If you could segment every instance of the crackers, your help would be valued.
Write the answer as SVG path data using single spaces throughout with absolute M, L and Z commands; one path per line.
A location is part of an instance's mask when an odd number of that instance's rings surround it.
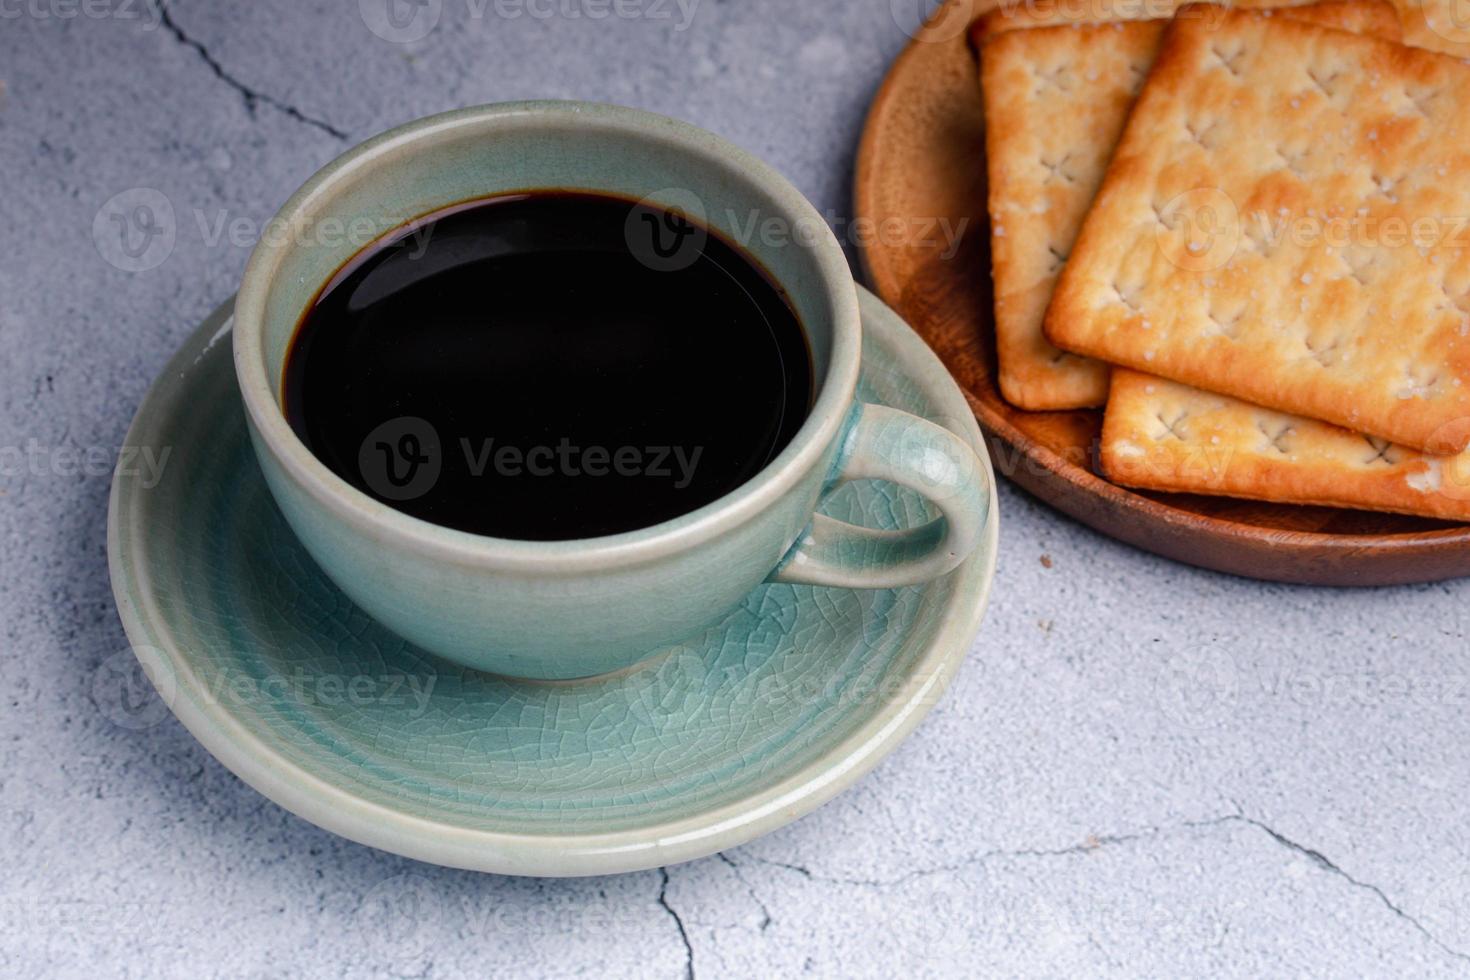
M 1223 10 L 1211 19 L 1179 16 L 1171 25 L 1045 316 L 1045 334 L 1057 346 L 1290 413 L 1324 420 L 1418 449 L 1445 453 L 1465 450 L 1470 434 L 1458 421 L 1470 416 L 1470 118 L 1470 67 L 1441 55 L 1275 17 Z
M 981 73 L 985 110 L 992 268 L 1000 388 L 1006 400 L 1032 411 L 1101 406 L 1108 395 L 1108 367 L 1061 351 L 1046 340 L 1040 326 L 1056 282 L 1101 179 L 1137 91 L 1157 49 L 1162 31 L 1155 21 L 1136 21 L 1109 25 L 1043 27 L 1010 31 L 992 37 L 981 53 Z
M 1157 53 L 1168 21 L 1153 20 L 1018 28 L 1067 15 L 1075 6 L 1032 6 L 999 8 L 977 22 L 975 37 L 982 38 L 981 79 L 985 107 L 992 261 L 1000 390 L 1009 402 L 1031 411 L 1099 407 L 1108 397 L 1107 365 L 1059 350 L 1042 335 L 1042 320 L 1059 275 L 1102 178 L 1139 89 Z M 1330 0 L 1273 13 L 1397 38 L 1398 18 L 1389 0 Z M 1208 19 L 1223 10 L 1204 6 L 1184 13 Z M 1121 13 L 1149 10 L 1147 3 L 1118 4 Z
M 1014 30 L 1069 24 L 1108 24 L 1151 20 L 1165 25 L 1182 6 L 1181 0 L 1092 0 L 1086 4 L 1061 0 L 1003 0 L 998 6 L 975 21 L 970 28 L 971 43 L 978 49 L 993 35 Z M 1305 8 L 1310 11 L 1303 18 L 1338 29 L 1399 39 L 1401 33 L 1400 16 L 1391 0 L 1250 0 L 1237 0 L 1229 5 L 1192 4 L 1184 16 L 1212 19 L 1227 6 L 1238 10 L 1287 11 Z M 1399 0 L 1406 5 L 1416 0 Z M 1434 4 L 1450 0 L 1429 0 Z
M 1069 3 L 1064 0 L 1003 0 L 997 8 L 975 22 L 972 28 L 972 38 L 977 46 L 988 35 L 999 31 L 1068 22 L 1094 22 L 1169 18 L 1178 6 L 1177 0 L 1092 0 L 1087 4 Z M 1396 7 L 1402 23 L 1403 40 L 1407 44 L 1464 58 L 1470 57 L 1470 19 L 1460 0 L 1397 0 Z M 1238 0 L 1233 6 L 1238 9 L 1287 6 L 1270 0 Z M 1377 33 L 1371 30 L 1344 26 L 1339 29 L 1365 33 Z
M 1325 423 L 1262 409 L 1227 396 L 1216 395 L 1125 369 L 1115 370 L 1101 441 L 1101 462 L 1105 475 L 1116 483 L 1148 489 L 1240 497 L 1293 504 L 1312 504 L 1403 513 L 1450 520 L 1470 520 L 1470 452 L 1448 457 L 1428 455 Z

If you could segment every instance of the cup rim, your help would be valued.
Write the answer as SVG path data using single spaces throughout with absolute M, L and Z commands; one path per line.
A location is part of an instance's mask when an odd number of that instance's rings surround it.
M 232 343 L 236 374 L 247 415 L 261 440 L 289 478 L 359 532 L 391 537 L 395 545 L 410 547 L 434 559 L 465 566 L 559 571 L 601 569 L 655 560 L 699 545 L 751 520 L 786 493 L 820 461 L 846 419 L 860 369 L 861 325 L 856 287 L 846 257 L 827 223 L 795 186 L 771 166 L 729 142 L 690 123 L 629 107 L 576 101 L 520 101 L 468 107 L 413 120 L 367 140 L 323 166 L 285 202 L 273 220 L 284 228 L 332 193 L 334 187 L 414 144 L 441 134 L 470 129 L 517 129 L 544 121 L 585 125 L 669 145 L 762 186 L 786 218 L 821 229 L 813 242 L 794 246 L 811 249 L 833 315 L 829 365 L 807 419 L 783 451 L 753 478 L 715 501 L 665 522 L 609 536 L 547 542 L 491 537 L 434 524 L 390 507 L 348 483 L 315 457 L 291 428 L 273 394 L 263 349 L 265 299 L 292 242 L 262 237 L 249 257 L 236 302 Z

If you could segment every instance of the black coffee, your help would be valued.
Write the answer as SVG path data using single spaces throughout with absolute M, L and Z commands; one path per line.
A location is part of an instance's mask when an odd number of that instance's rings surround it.
M 657 524 L 709 503 L 748 481 L 787 445 L 808 414 L 814 392 L 811 355 L 797 316 L 781 290 L 756 262 L 714 233 L 671 213 L 610 196 L 568 192 L 538 192 L 473 201 L 438 212 L 364 250 L 328 283 L 298 326 L 284 369 L 284 409 L 295 432 L 322 462 L 353 485 L 403 512 L 445 526 L 490 536 L 535 540 L 563 540 L 612 534 Z

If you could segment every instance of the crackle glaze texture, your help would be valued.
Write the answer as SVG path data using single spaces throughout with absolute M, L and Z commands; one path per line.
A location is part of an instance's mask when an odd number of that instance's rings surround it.
M 688 123 L 620 106 L 574 100 L 502 102 L 435 114 L 375 136 L 332 161 L 290 197 L 273 220 L 302 233 L 262 238 L 248 262 L 235 303 L 234 362 L 252 442 L 274 500 L 306 550 L 352 600 L 396 633 L 456 663 L 507 676 L 561 681 L 599 676 L 638 664 L 648 652 L 706 628 L 771 573 L 809 522 L 831 468 L 860 365 L 860 317 L 851 277 L 838 243 L 808 201 L 778 173 L 740 148 Z M 703 213 L 711 230 L 741 242 L 740 216 L 818 232 L 788 248 L 747 239 L 748 250 L 782 287 L 810 346 L 816 392 L 798 433 L 767 467 L 717 500 L 651 526 L 583 542 L 521 542 L 479 537 L 407 517 L 390 507 L 351 491 L 305 449 L 280 412 L 279 386 L 288 338 L 316 291 L 355 251 L 354 239 L 311 229 L 364 228 L 363 241 L 461 200 L 546 187 L 591 190 Z M 807 583 L 848 584 L 837 577 L 807 576 Z M 698 308 L 678 311 L 697 330 Z M 644 302 L 672 302 L 654 289 Z M 905 584 L 916 579 L 897 576 L 880 584 Z
M 431 657 L 375 623 L 326 578 L 284 523 L 252 455 L 228 350 L 228 311 L 222 308 L 184 346 L 138 415 L 129 442 L 140 447 L 173 447 L 174 463 L 155 487 L 124 475 L 118 481 L 109 534 L 123 619 L 161 696 L 224 761 L 278 801 L 309 816 L 335 805 L 318 786 L 387 812 L 382 820 L 325 825 L 386 848 L 481 869 L 557 874 L 615 870 L 691 856 L 690 849 L 661 844 L 659 836 L 689 835 L 704 853 L 769 828 L 760 794 L 781 792 L 786 820 L 826 798 L 834 773 L 870 765 L 894 739 L 872 735 L 871 726 L 909 726 L 935 703 L 977 626 L 994 561 L 994 515 L 978 550 L 958 571 L 921 587 L 857 591 L 779 584 L 759 586 L 724 620 L 629 672 L 598 680 L 543 684 L 498 678 Z M 950 424 L 971 447 L 981 445 L 973 421 L 936 359 L 893 315 L 864 293 L 865 363 L 857 398 Z M 889 530 L 923 526 L 933 518 L 930 504 L 891 483 L 866 480 L 842 486 L 822 508 L 825 516 Z M 494 836 L 440 851 L 437 834 L 481 831 Z M 553 841 L 525 847 L 503 835 L 533 835 Z M 578 843 L 577 836 L 624 832 L 626 838 Z M 598 853 L 617 847 L 630 856 L 604 860 Z M 388 817 L 418 821 L 405 830 Z

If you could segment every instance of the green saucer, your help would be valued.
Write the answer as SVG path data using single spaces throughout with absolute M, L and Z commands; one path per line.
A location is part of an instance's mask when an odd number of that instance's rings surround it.
M 557 683 L 514 681 L 459 668 L 422 652 L 375 624 L 332 585 L 300 547 L 274 506 L 251 453 L 232 366 L 228 303 L 209 318 L 171 361 L 140 407 L 126 444 L 169 454 L 156 485 L 152 469 L 120 467 L 111 492 L 108 545 L 115 597 L 130 642 L 166 704 L 212 754 L 257 790 L 307 820 L 359 842 L 434 863 L 504 873 L 563 876 L 628 871 L 688 860 L 742 843 L 807 813 L 856 781 L 902 740 L 936 702 L 979 629 L 996 563 L 997 523 L 993 474 L 988 474 L 992 504 L 985 537 L 973 557 L 950 575 L 924 586 L 865 592 L 783 585 L 761 585 L 725 622 L 611 679 Z M 890 310 L 863 290 L 864 363 L 857 397 L 929 417 L 968 439 L 990 467 L 972 414 L 939 360 Z M 844 486 L 822 509 L 835 517 L 886 529 L 913 526 L 930 518 L 920 497 L 888 485 L 865 482 Z

